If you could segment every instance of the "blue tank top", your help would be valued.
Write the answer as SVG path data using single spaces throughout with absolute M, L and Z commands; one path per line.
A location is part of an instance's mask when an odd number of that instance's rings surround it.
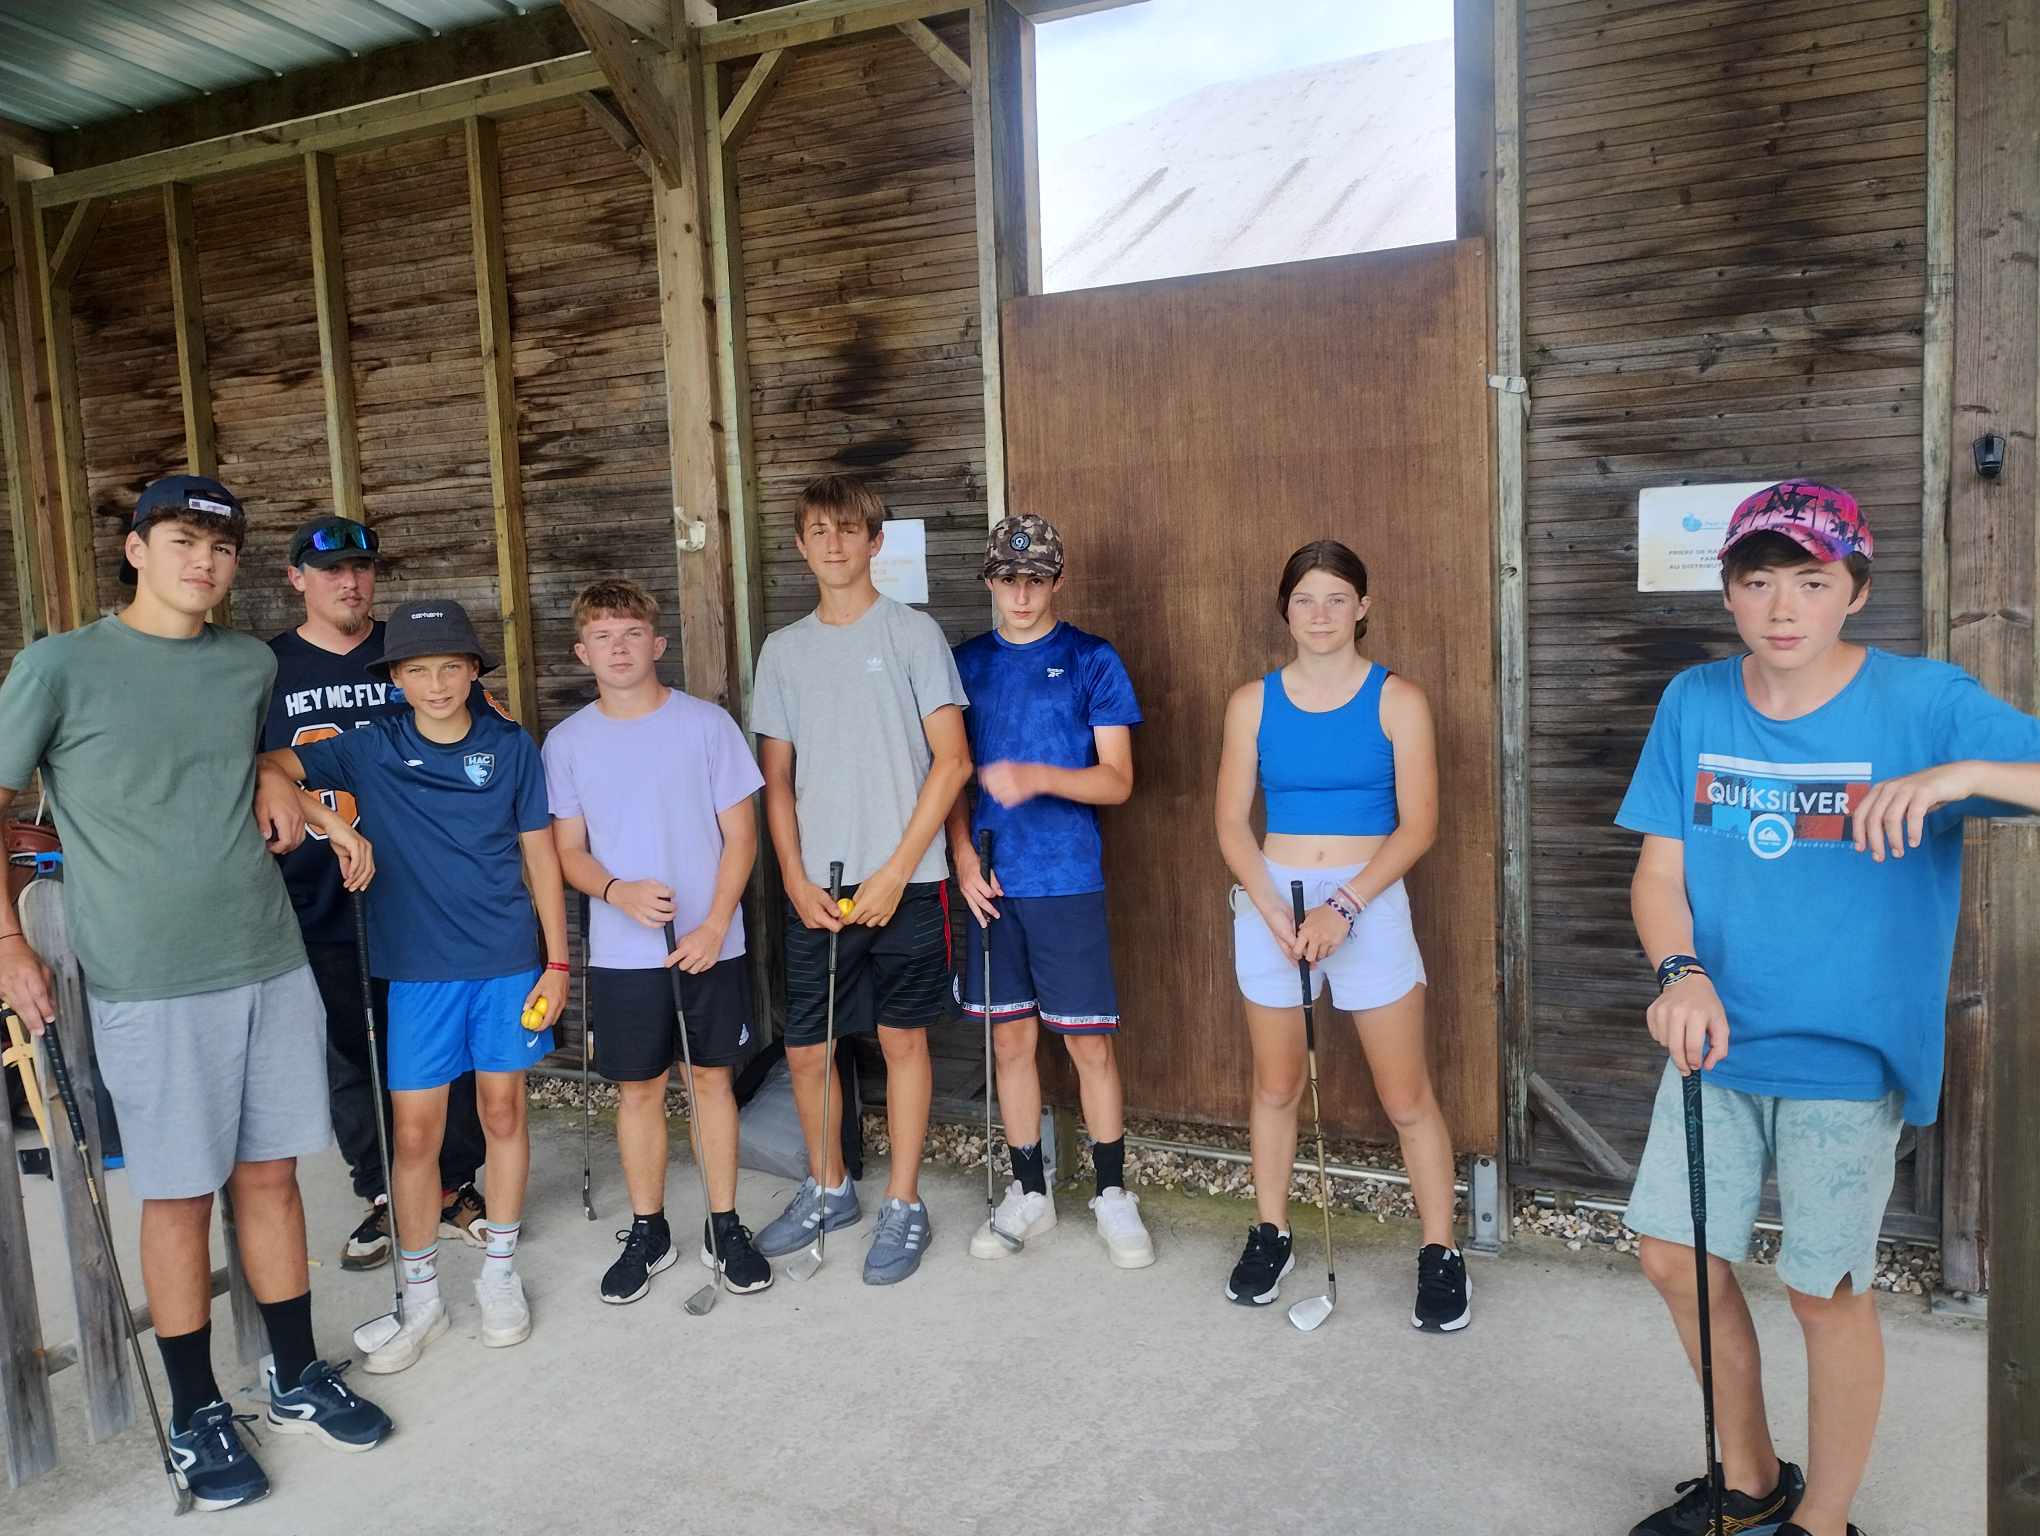
M 1380 699 L 1389 670 L 1375 662 L 1354 698 L 1335 710 L 1316 712 L 1300 710 L 1289 699 L 1278 671 L 1267 674 L 1257 744 L 1268 834 L 1371 836 L 1391 834 L 1398 825 L 1393 749 L 1380 724 Z

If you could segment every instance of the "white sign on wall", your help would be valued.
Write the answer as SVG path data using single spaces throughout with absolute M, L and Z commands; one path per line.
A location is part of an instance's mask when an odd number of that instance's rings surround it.
M 900 602 L 910 604 L 926 604 L 929 599 L 926 551 L 925 522 L 919 519 L 889 519 L 883 525 L 883 542 L 871 565 L 871 577 L 879 592 Z
M 1720 589 L 1719 553 L 1732 512 L 1743 499 L 1775 482 L 1759 482 L 1653 487 L 1640 491 L 1638 510 L 1638 592 L 1710 591 Z

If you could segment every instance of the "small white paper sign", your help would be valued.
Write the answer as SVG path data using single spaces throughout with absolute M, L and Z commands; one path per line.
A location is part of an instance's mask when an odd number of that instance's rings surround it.
M 1731 515 L 1741 500 L 1775 482 L 1759 482 L 1653 487 L 1640 491 L 1638 511 L 1638 592 L 1718 591 L 1720 583 L 1719 553 Z
M 883 544 L 871 563 L 871 575 L 877 591 L 902 603 L 925 604 L 929 601 L 926 548 L 925 521 L 918 519 L 889 519 L 883 525 Z

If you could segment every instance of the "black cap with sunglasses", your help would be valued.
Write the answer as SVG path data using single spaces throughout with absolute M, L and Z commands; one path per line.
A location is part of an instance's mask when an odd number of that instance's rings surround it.
M 289 547 L 288 564 L 294 568 L 326 569 L 352 559 L 375 559 L 379 549 L 379 540 L 374 530 L 358 522 L 342 517 L 330 516 L 307 521 L 293 533 Z

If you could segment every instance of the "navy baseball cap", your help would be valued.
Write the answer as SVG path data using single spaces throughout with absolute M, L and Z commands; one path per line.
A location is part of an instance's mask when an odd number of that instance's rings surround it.
M 288 564 L 294 568 L 326 569 L 351 559 L 374 559 L 379 551 L 379 540 L 374 530 L 354 520 L 336 515 L 312 519 L 302 524 L 293 534 L 289 545 Z
M 384 655 L 366 665 L 368 671 L 387 678 L 394 663 L 423 656 L 448 655 L 473 655 L 481 672 L 487 673 L 493 667 L 463 606 L 451 599 L 430 598 L 413 601 L 390 614 L 386 622 Z
M 214 478 L 192 475 L 173 475 L 160 477 L 146 486 L 138 496 L 129 531 L 141 533 L 151 524 L 166 517 L 218 522 L 240 543 L 245 541 L 247 527 L 245 511 L 238 497 Z M 139 577 L 135 569 L 123 556 L 120 565 L 120 582 L 133 587 Z

